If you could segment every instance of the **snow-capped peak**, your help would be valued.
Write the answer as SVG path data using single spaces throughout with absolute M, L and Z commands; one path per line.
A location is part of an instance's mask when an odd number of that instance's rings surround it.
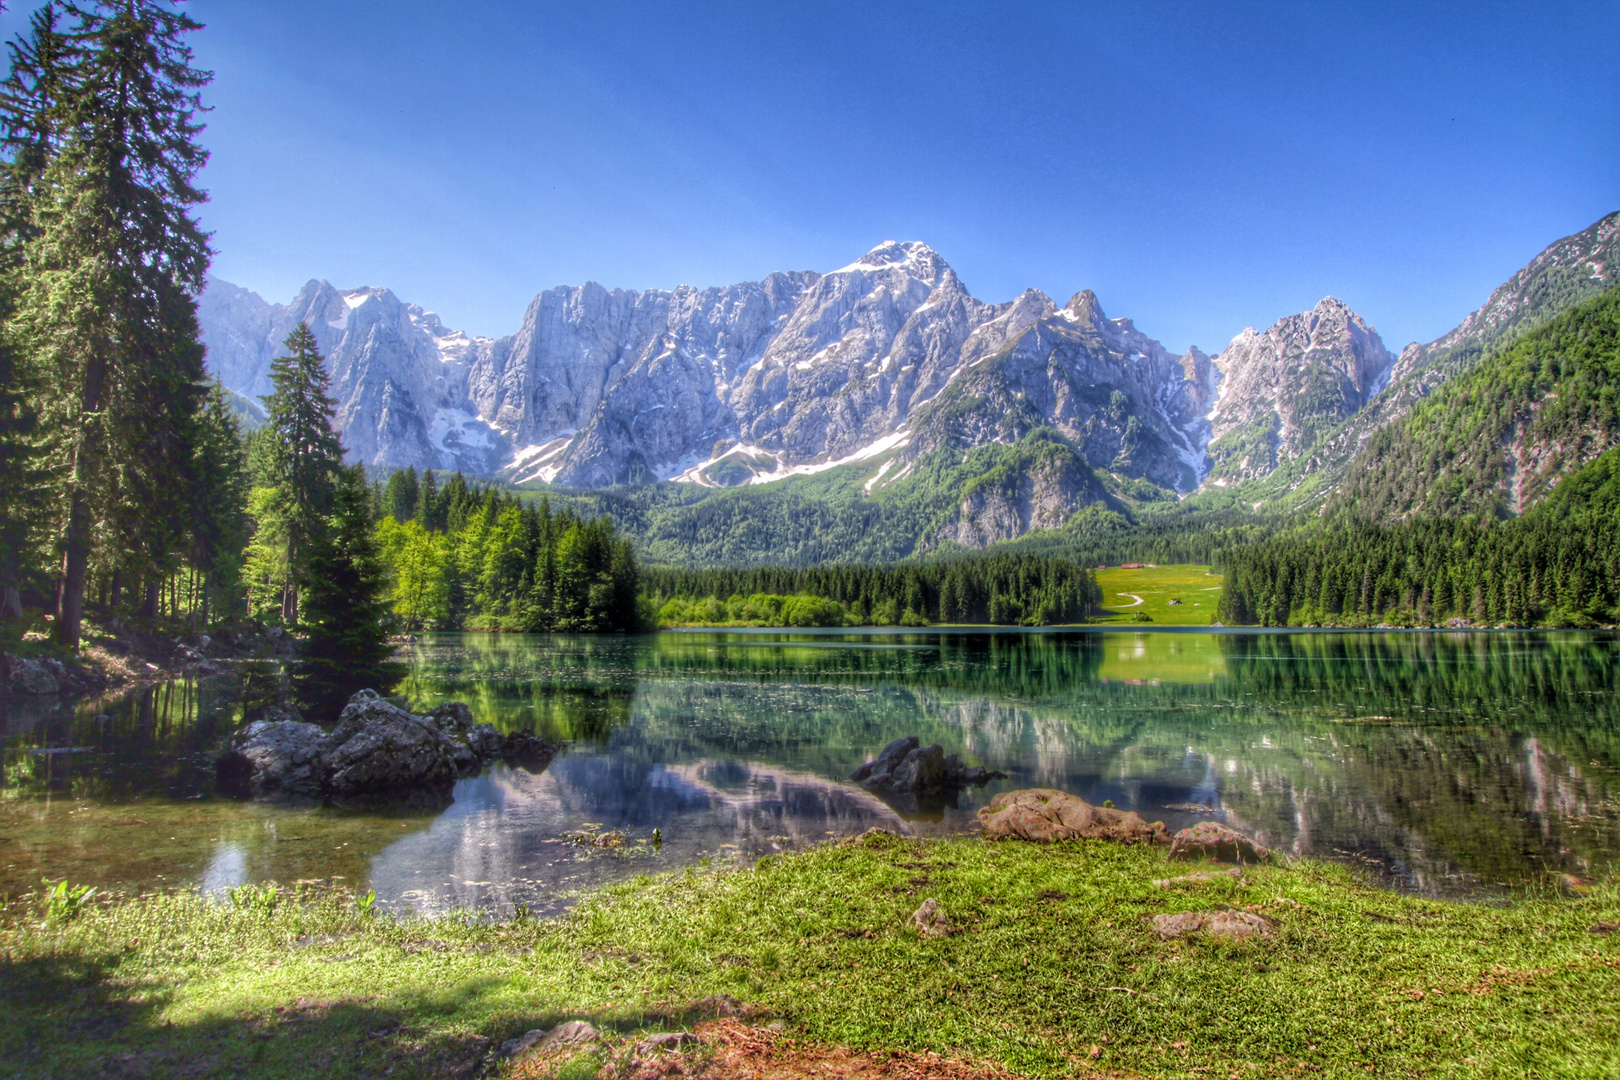
M 890 240 L 876 246 L 858 260 L 833 272 L 837 274 L 866 271 L 898 269 L 935 287 L 952 271 L 943 258 L 925 243 L 919 241 L 901 242 Z

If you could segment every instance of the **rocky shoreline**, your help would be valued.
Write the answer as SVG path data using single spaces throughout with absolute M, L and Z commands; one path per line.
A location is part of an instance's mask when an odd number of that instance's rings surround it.
M 505 735 L 489 723 L 477 723 L 465 702 L 449 702 L 422 714 L 413 713 L 366 689 L 351 697 L 331 731 L 304 720 L 290 705 L 273 705 L 239 732 L 215 764 L 220 789 L 235 796 L 259 799 L 324 798 L 339 802 L 373 799 L 395 800 L 402 796 L 433 802 L 448 801 L 455 780 L 476 775 L 497 759 L 534 773 L 542 772 L 563 746 L 521 731 Z
M 45 643 L 25 638 L 23 651 L 0 651 L 0 698 L 77 698 L 147 685 L 182 676 L 206 677 L 227 672 L 232 663 L 251 660 L 285 662 L 297 655 L 297 639 L 282 628 L 251 624 L 204 633 L 167 634 L 159 630 L 130 627 L 116 617 L 103 627 L 88 626 L 82 651 L 76 656 L 29 654 L 27 646 Z

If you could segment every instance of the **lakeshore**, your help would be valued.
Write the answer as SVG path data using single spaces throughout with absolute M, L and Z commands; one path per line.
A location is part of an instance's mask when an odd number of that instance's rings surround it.
M 1047 845 L 962 838 L 919 842 L 877 833 L 728 870 L 702 867 L 602 888 L 556 919 L 452 913 L 432 919 L 367 914 L 349 889 L 257 890 L 209 900 L 189 891 L 92 901 L 75 917 L 43 918 L 37 899 L 10 897 L 0 915 L 0 994 L 12 1019 L 0 1032 L 6 1076 L 548 1076 L 629 1075 L 646 1034 L 699 1028 L 705 999 L 734 996 L 740 1025 L 785 1058 L 847 1048 L 849 1064 L 931 1052 L 958 1063 L 932 1076 L 1253 1076 L 1592 1077 L 1620 1069 L 1620 888 L 1611 876 L 1577 896 L 1537 890 L 1493 906 L 1394 895 L 1340 867 L 1307 861 L 1163 887 L 1190 869 L 1157 849 L 1078 840 Z M 1272 936 L 1239 942 L 1159 936 L 1153 915 L 1227 908 L 1257 913 L 1275 928 Z M 575 1019 L 591 1023 L 604 1039 L 547 1059 L 499 1059 L 502 1042 Z M 916 933 L 911 915 L 926 899 L 936 899 L 955 932 L 931 939 Z M 714 1043 L 684 1055 L 695 1076 L 716 1051 Z

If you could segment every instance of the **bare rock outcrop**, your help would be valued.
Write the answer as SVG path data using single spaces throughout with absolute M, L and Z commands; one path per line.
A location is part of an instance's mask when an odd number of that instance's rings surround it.
M 1050 789 L 1026 789 L 997 795 L 988 806 L 977 811 L 987 839 L 1018 839 L 1042 842 L 1077 839 L 1095 839 L 1126 843 L 1164 843 L 1169 839 L 1163 822 L 1148 823 L 1137 813 L 1095 806 L 1078 797 Z

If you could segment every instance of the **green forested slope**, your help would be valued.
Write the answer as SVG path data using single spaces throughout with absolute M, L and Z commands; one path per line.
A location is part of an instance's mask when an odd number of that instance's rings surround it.
M 1475 514 L 1496 517 L 1521 513 L 1554 487 L 1559 480 L 1620 441 L 1620 288 L 1612 288 L 1534 330 L 1497 355 L 1483 359 L 1468 373 L 1446 384 L 1407 417 L 1373 436 L 1329 505 L 1329 515 L 1342 511 L 1364 520 L 1395 522 L 1417 515 L 1444 516 Z
M 1570 477 L 1524 516 L 1505 520 L 1467 515 L 1387 524 L 1351 519 L 1311 526 L 1299 532 L 1228 553 L 1221 618 L 1228 623 L 1272 625 L 1436 625 L 1456 619 L 1479 625 L 1587 627 L 1620 623 L 1620 449 L 1612 449 Z

